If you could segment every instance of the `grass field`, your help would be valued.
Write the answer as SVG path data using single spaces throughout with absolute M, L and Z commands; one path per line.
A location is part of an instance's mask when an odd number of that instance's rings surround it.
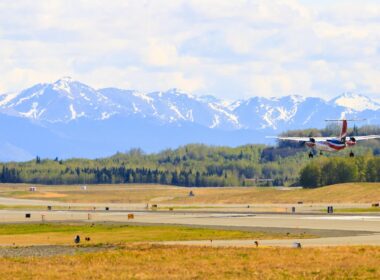
M 45 210 L 48 209 L 44 206 L 34 205 L 4 205 L 0 204 L 0 210 L 22 210 L 26 209 L 31 210 Z
M 309 238 L 314 236 L 309 235 L 299 234 L 252 232 L 233 230 L 226 230 L 186 227 L 182 226 L 144 226 L 113 224 L 54 224 L 4 224 L 0 226 L 0 244 L 5 245 L 72 245 L 75 235 L 81 235 L 84 244 L 88 245 L 99 244 L 123 244 L 137 242 L 169 241 L 186 240 L 198 240 L 239 239 L 277 239 L 300 238 Z M 84 241 L 85 236 L 92 239 L 88 242 Z
M 380 213 L 380 207 L 372 207 L 368 208 L 349 208 L 339 209 L 335 209 L 334 212 L 339 213 Z
M 48 209 L 47 206 L 41 205 L 31 205 L 13 204 L 0 204 L 0 210 L 26 210 L 30 211 L 31 210 L 35 211 L 40 210 L 46 210 Z M 51 209 L 58 210 L 89 210 L 90 208 L 93 209 L 92 207 L 78 206 L 60 206 L 55 205 L 51 207 L 53 208 Z
M 228 204 L 237 203 L 296 203 L 299 201 L 306 203 L 342 203 L 346 202 L 365 203 L 380 202 L 380 183 L 348 183 L 313 189 L 285 189 L 267 188 L 263 187 L 259 188 L 255 187 L 247 188 L 240 187 L 230 188 L 185 188 L 169 186 L 155 185 L 89 185 L 87 191 L 80 190 L 80 186 L 37 186 L 37 192 L 28 192 L 27 190 L 29 185 L 23 184 L 0 184 L 0 196 L 7 197 L 49 200 L 67 202 L 126 203 L 159 203 L 182 204 L 201 204 L 224 203 Z M 189 191 L 194 191 L 195 197 L 189 197 Z
M 132 245 L 121 249 L 92 253 L 83 253 L 72 256 L 0 258 L 0 279 L 7 279 L 380 279 L 379 263 L 380 259 L 380 247 L 340 247 L 299 249 L 277 248 L 225 248 L 141 245 Z

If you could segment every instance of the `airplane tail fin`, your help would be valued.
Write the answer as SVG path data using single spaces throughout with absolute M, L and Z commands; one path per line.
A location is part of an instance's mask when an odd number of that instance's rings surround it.
M 363 121 L 366 119 L 349 119 L 351 120 L 343 119 L 338 119 L 334 120 L 324 120 L 327 121 L 341 121 L 342 123 L 342 125 L 340 135 L 340 139 L 342 139 L 342 141 L 345 141 L 347 135 L 348 121 Z

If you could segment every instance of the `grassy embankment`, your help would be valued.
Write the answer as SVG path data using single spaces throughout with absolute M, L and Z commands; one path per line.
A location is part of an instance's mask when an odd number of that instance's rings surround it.
M 291 189 L 281 190 L 274 188 L 257 187 L 245 188 L 241 187 L 227 188 L 187 188 L 157 185 L 89 185 L 87 191 L 82 191 L 79 186 L 37 186 L 37 192 L 27 192 L 28 185 L 6 184 L 0 184 L 0 196 L 7 197 L 49 200 L 67 202 L 124 203 L 157 203 L 180 204 L 196 204 L 239 203 L 243 204 L 256 203 L 296 203 L 300 201 L 307 203 L 370 203 L 380 201 L 380 183 L 349 183 L 323 187 L 316 189 Z M 194 191 L 195 197 L 189 197 L 189 191 Z
M 300 238 L 309 238 L 314 236 L 309 235 L 299 234 L 252 232 L 233 230 L 225 230 L 187 227 L 183 226 L 144 226 L 113 224 L 57 224 L 4 224 L 0 226 L 0 244 L 5 245 L 36 245 L 40 244 L 49 245 L 72 245 L 74 238 L 77 234 L 81 236 L 84 244 L 92 245 L 101 243 L 120 244 L 139 242 L 170 241 L 185 240 L 250 239 L 277 239 Z M 83 237 L 90 237 L 91 241 L 85 242 Z
M 33 257 L 0 258 L 0 279 L 7 279 L 380 279 L 379 263 L 380 259 L 380 247 L 336 247 L 297 249 L 281 248 L 223 248 L 141 245 L 134 246 L 102 252 L 77 254 L 73 256 Z

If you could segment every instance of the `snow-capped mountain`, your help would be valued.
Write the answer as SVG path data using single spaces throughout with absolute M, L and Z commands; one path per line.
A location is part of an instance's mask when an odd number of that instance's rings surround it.
M 51 123 L 58 122 L 68 122 L 82 118 L 96 120 L 104 120 L 116 115 L 127 116 L 138 116 L 144 118 L 152 118 L 162 123 L 175 123 L 188 122 L 195 123 L 212 128 L 239 128 L 237 117 L 231 112 L 216 102 L 209 102 L 176 89 L 172 89 L 165 92 L 142 93 L 137 91 L 112 88 L 106 88 L 97 90 L 77 81 L 73 80 L 69 77 L 65 77 L 51 84 L 38 84 L 21 92 L 17 95 L 10 96 L 2 95 L 0 109 L 7 114 Z
M 171 89 L 165 92 L 154 92 L 147 94 L 113 88 L 99 89 L 103 95 L 109 98 L 118 107 L 114 113 L 125 116 L 136 115 L 145 118 L 153 118 L 163 124 L 168 123 L 179 123 L 187 122 L 199 124 L 207 127 L 232 128 L 238 128 L 237 118 L 232 113 L 225 110 L 216 102 L 207 102 L 201 98 L 196 97 L 176 89 Z
M 142 93 L 137 91 L 113 88 L 96 89 L 67 77 L 50 84 L 39 84 L 12 95 L 2 95 L 0 101 L 0 108 L 3 113 L 44 122 L 68 122 L 79 119 L 102 120 L 116 116 L 150 118 L 162 124 L 171 123 L 181 124 L 186 123 L 192 123 L 215 129 L 255 129 L 266 129 L 283 130 L 294 127 L 321 126 L 323 118 L 335 118 L 345 115 L 353 115 L 357 117 L 363 114 L 367 115 L 380 109 L 380 105 L 366 96 L 350 93 L 345 93 L 329 101 L 320 98 L 304 97 L 297 95 L 293 95 L 276 98 L 253 97 L 247 100 L 241 100 L 230 102 L 218 99 L 210 95 L 197 97 L 176 89 L 171 89 L 165 92 Z
M 344 107 L 359 112 L 367 110 L 379 110 L 380 108 L 380 104 L 363 95 L 352 93 L 345 93 L 331 100 L 330 103 L 335 104 L 338 106 Z
M 304 97 L 300 95 L 292 95 L 275 98 L 255 97 L 244 100 L 229 101 L 219 99 L 211 95 L 195 96 L 177 89 L 171 89 L 164 92 L 143 93 L 138 91 L 113 88 L 97 89 L 67 77 L 52 83 L 37 84 L 18 93 L 4 94 L 0 95 L 0 124 L 7 129 L 0 130 L 0 159 L 25 159 L 33 155 L 58 156 L 66 157 L 75 156 L 95 157 L 108 155 L 118 150 L 124 151 L 132 147 L 141 147 L 149 152 L 193 142 L 199 142 L 208 144 L 235 145 L 258 142 L 265 143 L 265 135 L 274 135 L 286 130 L 315 127 L 320 128 L 325 126 L 324 118 L 367 118 L 366 124 L 380 124 L 380 104 L 363 95 L 351 93 L 345 93 L 330 100 L 313 97 Z
M 305 98 L 297 95 L 287 96 L 279 98 L 272 98 L 254 97 L 247 100 L 238 102 L 235 106 L 233 112 L 237 115 L 242 126 L 249 129 L 266 128 L 270 128 L 277 129 L 285 123 L 289 124 L 293 123 L 298 111 L 299 106 L 305 101 Z
M 110 111 L 114 105 L 104 95 L 88 86 L 79 82 L 74 81 L 69 77 L 65 77 L 51 84 L 38 84 L 32 87 L 22 91 L 17 95 L 2 104 L 3 111 L 13 115 L 20 116 L 36 120 L 53 122 L 68 121 L 83 117 L 95 119 L 103 119 L 110 115 Z

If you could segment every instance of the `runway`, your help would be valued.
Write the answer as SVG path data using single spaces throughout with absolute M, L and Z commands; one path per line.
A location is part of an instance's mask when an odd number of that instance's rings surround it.
M 88 209 L 76 210 L 0 210 L 0 223 L 59 222 L 98 222 L 138 224 L 183 225 L 187 226 L 269 232 L 302 233 L 320 237 L 316 238 L 297 240 L 260 240 L 261 246 L 281 246 L 290 247 L 295 242 L 301 242 L 303 246 L 364 245 L 380 245 L 380 215 L 376 214 L 332 214 L 310 213 L 306 212 L 294 214 L 288 213 L 263 213 L 245 210 L 245 212 L 228 211 L 224 209 L 215 209 L 207 211 L 174 211 L 160 211 L 144 210 L 143 204 L 123 205 L 111 205 L 111 211 L 104 211 L 104 204 L 70 204 L 77 206 L 88 207 Z M 224 240 L 214 241 L 207 240 L 203 241 L 190 241 L 164 242 L 164 244 L 175 244 L 221 246 L 254 246 L 254 240 Z M 0 198 L 0 204 L 19 205 L 51 205 L 68 207 L 67 203 L 31 200 Z M 102 207 L 101 210 L 90 210 L 94 207 Z M 133 214 L 135 218 L 129 219 L 128 214 Z M 30 217 L 25 217 L 28 212 Z
M 21 223 L 36 222 L 103 222 L 118 223 L 141 224 L 166 224 L 216 228 L 261 231 L 303 232 L 307 234 L 322 236 L 322 238 L 304 239 L 300 242 L 306 246 L 358 245 L 380 245 L 380 216 L 370 216 L 366 215 L 358 216 L 341 215 L 337 216 L 317 215 L 267 214 L 234 214 L 181 213 L 169 212 L 162 213 L 156 212 L 130 212 L 134 214 L 134 220 L 128 219 L 127 212 L 102 212 L 64 211 L 34 211 L 0 210 L 1 222 L 6 223 L 23 222 Z M 253 240 L 227 240 L 225 241 L 213 241 L 212 246 L 252 246 Z M 296 240 L 261 240 L 260 244 L 268 246 L 291 246 Z M 176 242 L 176 244 L 199 245 L 212 245 L 207 241 L 189 241 L 185 242 Z M 24 218 L 27 212 L 31 214 L 31 218 Z

